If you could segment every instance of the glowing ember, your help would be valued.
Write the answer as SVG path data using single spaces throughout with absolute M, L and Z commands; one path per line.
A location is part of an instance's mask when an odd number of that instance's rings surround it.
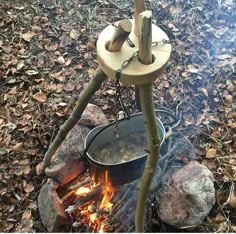
M 78 189 L 75 193 L 76 195 L 81 196 L 85 196 L 90 190 L 90 189 L 86 187 L 82 187 Z

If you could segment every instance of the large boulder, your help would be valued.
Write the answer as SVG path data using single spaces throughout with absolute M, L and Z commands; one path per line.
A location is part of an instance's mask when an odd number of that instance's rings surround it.
M 195 161 L 191 161 L 186 165 L 178 171 L 173 174 L 163 185 L 158 192 L 157 199 L 159 204 L 157 212 L 161 220 L 175 227 L 179 228 L 190 227 L 194 227 L 200 225 L 204 219 L 209 213 L 213 206 L 215 202 L 215 192 L 213 175 L 209 169 L 205 166 Z
M 109 121 L 106 117 L 102 110 L 97 106 L 93 104 L 89 103 L 83 113 L 78 123 L 83 126 L 93 127 L 101 125 L 108 124 L 109 122 Z

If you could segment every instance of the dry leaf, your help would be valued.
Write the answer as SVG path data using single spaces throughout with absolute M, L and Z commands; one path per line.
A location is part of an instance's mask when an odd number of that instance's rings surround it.
M 23 168 L 23 173 L 24 175 L 28 175 L 31 171 L 31 169 L 29 165 L 25 166 Z
M 187 66 L 187 70 L 191 73 L 198 73 L 198 69 L 193 65 L 191 64 Z
M 224 222 L 225 221 L 225 217 L 220 213 L 218 213 L 214 219 L 214 222 L 219 223 Z
M 2 48 L 5 53 L 9 54 L 11 51 L 11 47 L 8 45 L 3 45 Z
M 198 88 L 199 91 L 203 92 L 203 93 L 207 98 L 208 96 L 208 90 L 205 88 Z
M 34 93 L 33 98 L 39 102 L 41 102 L 42 103 L 47 101 L 47 98 L 46 94 L 42 93 L 43 92 L 39 92 L 35 94 Z
M 21 152 L 23 148 L 24 144 L 25 143 L 22 142 L 18 143 L 14 146 L 12 147 L 12 151 L 16 153 Z
M 33 23 L 38 23 L 40 19 L 40 17 L 39 16 L 35 16 L 33 19 Z
M 216 156 L 216 149 L 212 148 L 208 150 L 206 156 L 206 158 L 215 158 Z
M 16 68 L 17 70 L 21 70 L 24 66 L 24 61 L 22 60 L 20 61 L 19 61 Z
M 30 183 L 32 182 L 28 183 L 24 189 L 25 192 L 28 193 L 32 192 L 34 189 L 34 187 L 32 183 Z
M 32 76 L 38 74 L 38 71 L 36 70 L 26 70 L 25 73 L 30 76 Z
M 18 226 L 15 231 L 18 232 L 32 232 L 33 223 L 31 210 L 29 209 L 25 211 L 22 216 L 21 225 Z
M 232 95 L 226 95 L 224 98 L 226 99 L 224 101 L 226 105 L 231 105 L 233 100 L 233 99 Z
M 41 32 L 42 28 L 36 25 L 33 25 L 31 28 L 34 33 L 38 33 Z
M 229 196 L 227 200 L 227 202 L 232 208 L 236 208 L 236 191 L 234 183 L 232 183 Z
M 65 62 L 64 66 L 66 66 L 70 65 L 70 64 L 72 60 L 72 58 L 70 58 Z
M 58 57 L 57 62 L 62 65 L 65 64 L 65 60 L 63 56 L 59 56 L 61 57 Z
M 29 32 L 22 34 L 22 37 L 25 41 L 30 42 L 33 37 L 34 36 L 37 34 L 31 31 L 27 31 Z
M 79 32 L 75 31 L 77 30 L 72 29 L 70 33 L 70 37 L 75 40 L 77 40 L 78 39 L 80 35 Z
M 168 81 L 163 81 L 162 83 L 164 88 L 169 88 L 170 86 L 170 85 Z

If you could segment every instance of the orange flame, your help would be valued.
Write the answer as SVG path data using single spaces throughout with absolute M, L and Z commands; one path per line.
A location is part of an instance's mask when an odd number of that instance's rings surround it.
M 80 209 L 80 214 L 83 214 L 88 220 L 91 226 L 95 232 L 104 233 L 104 229 L 106 220 L 107 219 L 103 217 L 99 215 L 98 215 L 97 211 L 94 210 L 92 203 L 91 203 L 81 210 Z M 99 210 L 106 208 L 111 211 L 113 204 L 110 202 L 114 195 L 115 191 L 115 190 L 112 186 L 109 180 L 108 173 L 106 170 L 105 176 L 105 180 L 104 180 L 102 193 L 103 195 L 99 208 Z M 98 184 L 94 183 L 93 184 L 86 187 L 82 187 L 78 189 L 75 193 L 76 195 L 81 196 L 86 196 L 93 188 L 97 186 L 97 185 Z
M 111 185 L 108 178 L 108 171 L 106 171 L 105 174 L 105 185 L 103 189 L 103 195 L 104 195 L 99 207 L 100 209 L 104 208 L 108 208 L 110 211 L 111 209 L 113 205 L 114 204 L 110 203 L 111 200 L 114 194 L 114 189 Z

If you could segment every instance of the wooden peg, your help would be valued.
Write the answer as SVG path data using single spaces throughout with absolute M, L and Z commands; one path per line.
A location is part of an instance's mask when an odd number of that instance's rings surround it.
M 147 65 L 152 63 L 152 12 L 150 11 L 145 11 L 139 14 L 139 32 L 140 34 L 138 38 L 139 38 L 139 61 L 142 63 Z M 148 34 L 148 38 L 147 36 Z
M 116 30 L 114 33 L 112 38 L 111 41 L 110 41 L 107 49 L 111 52 L 116 52 L 120 50 L 123 44 L 129 35 L 132 29 L 132 25 L 130 21 L 127 19 L 125 19 L 120 21 Z
M 139 28 L 138 24 L 139 20 L 138 21 L 139 15 L 140 13 L 146 10 L 146 6 L 145 5 L 144 0 L 134 0 L 134 11 L 135 27 L 134 32 L 137 37 L 139 34 Z

